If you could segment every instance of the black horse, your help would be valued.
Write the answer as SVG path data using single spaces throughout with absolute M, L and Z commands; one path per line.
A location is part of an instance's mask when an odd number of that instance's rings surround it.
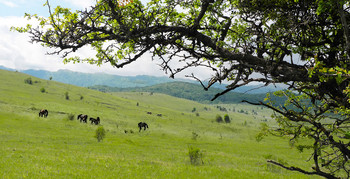
M 42 109 L 41 111 L 40 109 L 39 116 L 40 117 L 45 117 L 45 119 L 48 115 L 48 110 L 46 109 Z
M 96 119 L 91 117 L 90 117 L 89 121 L 90 119 L 91 123 L 92 124 L 98 125 L 100 123 L 100 119 L 98 116 Z
M 138 125 L 139 129 L 139 133 L 143 127 L 144 129 L 145 131 L 147 127 L 148 129 L 148 127 L 147 123 L 143 122 L 139 122 Z
M 79 114 L 77 118 L 78 121 L 79 119 L 81 123 L 82 122 L 87 123 L 88 115 L 84 114 Z

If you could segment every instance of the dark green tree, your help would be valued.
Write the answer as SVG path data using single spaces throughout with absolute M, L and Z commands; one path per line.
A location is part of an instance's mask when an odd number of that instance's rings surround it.
M 27 84 L 28 84 L 32 85 L 33 83 L 31 77 L 27 78 L 23 81 Z
M 224 118 L 225 123 L 230 123 L 231 122 L 230 118 L 228 114 L 226 114 L 225 113 Z
M 215 118 L 215 121 L 219 123 L 222 123 L 223 121 L 222 117 L 218 114 L 217 114 Z
M 275 119 L 279 124 L 278 128 L 265 127 L 262 133 L 290 137 L 290 142 L 301 151 L 312 150 L 311 158 L 315 166 L 311 169 L 290 166 L 274 161 L 268 161 L 286 169 L 310 175 L 317 175 L 329 178 L 350 177 L 349 166 L 350 153 L 349 146 L 350 133 L 349 129 L 350 117 L 349 89 L 350 73 L 349 56 L 350 42 L 349 38 L 350 8 L 350 0 L 190 0 L 151 0 L 146 6 L 138 0 L 98 0 L 95 6 L 85 10 L 72 12 L 68 9 L 60 7 L 51 10 L 48 1 L 46 4 L 49 8 L 50 16 L 47 18 L 26 14 L 27 18 L 36 18 L 39 22 L 38 28 L 30 25 L 23 28 L 13 28 L 18 31 L 29 33 L 32 42 L 40 43 L 54 50 L 49 53 L 63 55 L 64 62 L 87 62 L 94 64 L 110 63 L 114 67 L 121 68 L 137 60 L 145 53 L 151 53 L 154 59 L 160 59 L 162 69 L 171 77 L 189 68 L 205 67 L 212 70 L 212 79 L 206 84 L 194 74 L 187 75 L 197 80 L 207 90 L 214 84 L 226 80 L 230 82 L 226 89 L 214 96 L 213 100 L 230 91 L 253 82 L 259 82 L 267 85 L 273 83 L 283 83 L 289 86 L 290 91 L 278 92 L 277 96 L 284 96 L 287 100 L 284 106 L 277 106 L 267 97 L 265 101 L 250 104 L 262 105 L 275 111 Z M 96 52 L 96 57 L 84 59 L 68 56 L 85 46 L 91 46 Z M 311 141 L 309 145 L 298 145 L 298 141 L 306 139 Z M 181 65 L 171 66 L 176 62 Z
M 45 93 L 46 91 L 44 87 L 43 86 L 40 90 L 40 92 Z
M 99 126 L 96 130 L 95 132 L 95 136 L 94 136 L 98 141 L 98 142 L 102 141 L 105 137 L 106 133 L 105 128 L 104 130 L 103 126 Z
M 69 92 L 67 91 L 63 94 L 65 95 L 65 99 L 68 100 L 69 100 Z

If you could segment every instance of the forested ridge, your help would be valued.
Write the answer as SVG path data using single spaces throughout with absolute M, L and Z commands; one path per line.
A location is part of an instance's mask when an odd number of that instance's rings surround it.
M 226 95 L 221 96 L 214 101 L 209 101 L 213 96 L 222 90 L 218 88 L 211 88 L 207 91 L 204 91 L 200 85 L 186 82 L 170 82 L 168 83 L 164 83 L 151 86 L 144 87 L 122 88 L 115 87 L 111 87 L 104 85 L 98 85 L 89 87 L 89 88 L 105 92 L 125 92 L 129 91 L 136 92 L 148 92 L 149 94 L 154 93 L 161 93 L 177 97 L 191 100 L 204 103 L 239 103 L 244 100 L 253 101 L 258 102 L 256 101 L 262 100 L 266 97 L 266 93 L 254 94 L 243 93 L 231 92 Z M 283 99 L 278 99 L 277 104 L 283 104 Z

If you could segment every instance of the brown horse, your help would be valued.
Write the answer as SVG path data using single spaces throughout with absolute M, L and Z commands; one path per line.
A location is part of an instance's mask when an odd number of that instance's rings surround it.
M 41 111 L 40 109 L 39 116 L 40 117 L 45 117 L 45 119 L 48 115 L 48 110 L 46 109 L 42 109 Z
M 90 119 L 91 123 L 92 124 L 98 125 L 100 123 L 100 119 L 98 116 L 96 119 L 91 117 L 90 117 L 89 121 Z
M 139 133 L 143 127 L 144 129 L 145 131 L 147 127 L 148 129 L 148 127 L 147 123 L 143 122 L 139 122 L 138 125 L 139 129 Z
M 80 122 L 88 123 L 87 122 L 88 115 L 84 114 L 79 114 L 77 118 L 77 120 L 80 120 Z

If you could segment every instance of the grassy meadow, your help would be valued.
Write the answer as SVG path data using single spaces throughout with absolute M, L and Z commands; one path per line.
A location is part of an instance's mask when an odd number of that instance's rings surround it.
M 266 159 L 273 159 L 283 163 L 308 169 L 313 166 L 307 160 L 309 155 L 308 151 L 301 153 L 288 145 L 288 140 L 274 137 L 269 137 L 260 142 L 256 141 L 255 137 L 259 130 L 260 123 L 266 122 L 270 125 L 275 125 L 269 117 L 271 112 L 260 107 L 242 104 L 209 105 L 172 97 L 167 95 L 136 92 L 106 93 L 47 80 L 31 77 L 33 84 L 28 84 L 23 81 L 31 76 L 16 72 L 0 70 L 0 178 L 221 178 L 315 178 L 297 173 L 288 171 L 266 163 Z M 101 125 L 106 131 L 106 135 L 103 141 L 99 142 L 93 137 L 98 126 L 78 122 L 75 117 L 80 113 L 87 114 L 91 117 L 101 117 Z M 191 164 L 189 154 L 189 147 L 199 149 L 201 156 L 196 164 Z M 228 114 L 232 121 L 228 124 L 214 122 L 217 114 L 221 115 Z M 149 126 L 148 130 L 139 132 L 136 124 L 141 121 L 146 122 Z M 49 110 L 48 118 L 38 118 L 38 112 L 44 108 Z M 75 115 L 74 121 L 67 118 L 69 114 Z M 220 111 L 217 106 L 225 107 L 227 111 Z

